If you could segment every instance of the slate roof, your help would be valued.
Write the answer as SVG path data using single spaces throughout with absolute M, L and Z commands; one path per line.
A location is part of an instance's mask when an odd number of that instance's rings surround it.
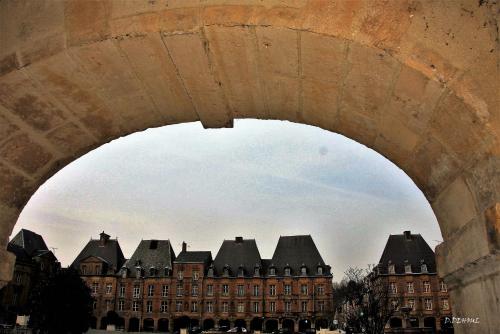
M 180 252 L 174 262 L 177 263 L 203 263 L 207 264 L 212 261 L 212 256 L 210 251 L 182 251 L 181 254 Z
M 101 240 L 90 240 L 76 258 L 70 266 L 78 270 L 80 262 L 86 259 L 91 256 L 102 258 L 107 263 L 110 268 L 115 271 L 121 268 L 125 260 L 123 253 L 119 244 L 118 240 L 114 239 L 109 239 L 104 242 L 100 239 Z
M 387 274 L 388 272 L 389 261 L 395 265 L 395 270 L 396 274 L 405 274 L 405 261 L 412 265 L 412 273 L 421 273 L 421 265 L 423 260 L 427 267 L 427 271 L 430 273 L 436 273 L 436 265 L 434 252 L 420 234 L 413 234 L 409 231 L 406 231 L 402 234 L 390 235 L 387 242 L 379 262 L 379 274 Z
M 145 271 L 143 273 L 144 277 L 150 277 L 150 268 L 154 267 L 156 270 L 155 277 L 161 276 L 165 276 L 165 267 L 173 268 L 172 264 L 176 257 L 173 249 L 169 240 L 142 240 L 131 257 L 126 264 L 126 268 L 133 273 L 136 271 L 136 267 L 139 266 Z
M 325 273 L 328 273 L 329 267 L 325 264 L 311 236 L 309 235 L 297 235 L 295 236 L 280 236 L 278 243 L 270 263 L 268 266 L 273 265 L 275 266 L 277 275 L 283 275 L 285 267 L 288 265 L 291 269 L 291 275 L 299 275 L 302 266 L 306 265 L 308 274 L 316 274 L 318 265 L 320 265 L 325 269 Z
M 230 276 L 237 276 L 239 267 L 243 265 L 245 276 L 253 276 L 254 268 L 257 263 L 261 267 L 261 258 L 255 239 L 245 239 L 238 237 L 233 240 L 224 240 L 214 260 L 213 264 L 217 275 L 221 275 L 224 271 L 224 266 L 229 265 L 230 269 L 229 272 Z
M 9 243 L 7 246 L 7 251 L 11 252 L 12 253 L 16 256 L 16 261 L 20 261 L 27 262 L 27 263 L 31 261 L 31 258 L 23 248 L 17 244 Z
M 24 249 L 29 256 L 33 256 L 37 251 L 44 250 L 48 250 L 48 249 L 44 241 L 42 236 L 34 232 L 25 229 L 21 229 L 13 239 L 9 243 L 20 247 Z

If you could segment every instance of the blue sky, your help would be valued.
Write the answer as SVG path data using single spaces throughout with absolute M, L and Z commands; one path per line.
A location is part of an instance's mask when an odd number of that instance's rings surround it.
M 396 234 L 406 230 L 422 234 L 433 249 L 442 238 L 436 219 L 425 197 L 405 173 L 378 153 L 343 136 L 314 127 L 279 121 L 237 120 L 233 129 L 204 130 L 199 123 L 188 123 L 147 130 L 108 143 L 68 165 L 45 183 L 34 195 L 21 214 L 13 235 L 22 227 L 41 233 L 49 246 L 57 248 L 56 255 L 64 265 L 69 265 L 91 237 L 97 238 L 102 230 L 119 240 L 126 257 L 130 257 L 141 239 L 170 239 L 177 254 L 183 241 L 187 242 L 190 250 L 211 250 L 214 257 L 223 240 L 239 236 L 256 239 L 262 256 L 270 258 L 280 235 L 311 234 L 325 261 L 332 266 L 335 280 L 340 280 L 346 268 L 377 263 L 389 234 Z

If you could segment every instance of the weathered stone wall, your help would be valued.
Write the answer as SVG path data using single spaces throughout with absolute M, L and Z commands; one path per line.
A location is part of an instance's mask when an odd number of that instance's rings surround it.
M 429 1 L 425 0 L 378 1 L 364 0 L 339 1 L 273 0 L 122 0 L 0 1 L 0 281 L 10 279 L 13 259 L 4 249 L 20 211 L 39 186 L 55 172 L 86 152 L 116 138 L 151 127 L 200 120 L 206 128 L 231 126 L 234 118 L 278 119 L 314 125 L 343 134 L 378 151 L 399 166 L 414 180 L 430 202 L 438 219 L 445 242 L 437 248 L 440 273 L 450 285 L 456 315 L 481 317 L 481 325 L 456 330 L 460 333 L 491 333 L 500 326 L 499 276 L 500 144 L 498 3 L 486 0 Z

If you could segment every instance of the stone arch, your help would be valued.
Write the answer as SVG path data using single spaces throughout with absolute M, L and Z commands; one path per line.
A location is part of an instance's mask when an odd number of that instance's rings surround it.
M 483 320 L 471 330 L 486 334 L 489 328 L 499 328 L 500 303 L 495 288 L 499 283 L 500 215 L 500 115 L 498 103 L 498 57 L 497 4 L 482 1 L 434 2 L 422 0 L 381 2 L 377 1 L 236 1 L 224 6 L 215 0 L 196 3 L 176 2 L 166 7 L 157 2 L 120 2 L 113 0 L 102 0 L 96 3 L 83 0 L 34 2 L 26 1 L 1 1 L 2 47 L 0 54 L 0 253 L 0 283 L 11 279 L 14 257 L 4 249 L 17 218 L 30 197 L 45 180 L 74 159 L 113 139 L 148 128 L 190 121 L 201 121 L 206 128 L 231 127 L 234 118 L 278 119 L 313 125 L 345 135 L 381 153 L 405 171 L 423 192 L 437 216 L 444 240 L 437 248 L 439 271 L 449 286 L 454 311 L 463 314 L 475 314 Z

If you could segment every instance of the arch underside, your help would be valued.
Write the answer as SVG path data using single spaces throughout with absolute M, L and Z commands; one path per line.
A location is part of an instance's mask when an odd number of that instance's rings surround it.
M 473 1 L 453 2 L 407 1 L 378 2 L 374 1 L 213 1 L 68 1 L 24 2 L 4 1 L 0 3 L 1 38 L 0 65 L 0 257 L 5 264 L 14 261 L 4 249 L 20 211 L 39 186 L 54 173 L 81 155 L 113 139 L 148 128 L 198 120 L 207 128 L 231 127 L 236 118 L 278 119 L 312 125 L 347 136 L 381 153 L 405 171 L 424 193 L 434 209 L 445 241 L 437 250 L 440 273 L 450 282 L 455 310 L 471 310 L 466 301 L 479 293 L 483 305 L 493 305 L 491 311 L 478 306 L 490 326 L 497 320 L 487 314 L 500 313 L 498 297 L 490 290 L 499 288 L 500 208 L 500 115 L 498 103 L 498 56 L 497 5 Z M 0 280 L 11 275 L 8 267 L 0 268 Z

